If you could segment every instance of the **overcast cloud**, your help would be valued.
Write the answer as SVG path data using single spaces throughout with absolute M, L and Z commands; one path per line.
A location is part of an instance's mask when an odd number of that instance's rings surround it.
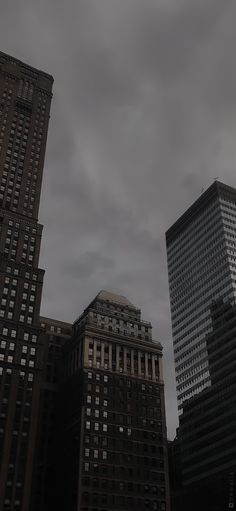
M 236 33 L 235 29 L 236 9 L 235 0 L 22 0 L 8 0 L 2 3 L 0 23 L 0 49 L 53 75 L 55 82 L 40 212 L 40 220 L 44 225 L 41 259 L 41 267 L 46 268 L 42 314 L 72 322 L 101 288 L 124 294 L 143 311 L 143 318 L 152 322 L 154 329 L 154 338 L 161 340 L 164 350 L 168 435 L 173 438 L 177 421 L 164 232 L 217 176 L 224 182 L 236 186 L 235 170 L 236 154 L 236 73 L 235 59 Z

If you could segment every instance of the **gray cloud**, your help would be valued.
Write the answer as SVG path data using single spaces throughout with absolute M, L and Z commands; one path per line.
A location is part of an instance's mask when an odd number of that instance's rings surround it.
M 40 221 L 45 224 L 40 265 L 46 269 L 42 314 L 72 321 L 102 287 L 124 294 L 143 310 L 143 317 L 153 323 L 154 337 L 162 341 L 164 353 L 168 425 L 171 437 L 177 421 L 164 233 L 169 226 L 216 177 L 235 186 L 236 134 L 236 109 L 235 104 L 236 74 L 234 62 L 236 3 L 230 0 L 138 0 L 50 0 L 14 2 L 10 0 L 4 5 L 0 21 L 0 35 L 1 49 L 53 74 L 55 83 L 41 204 Z

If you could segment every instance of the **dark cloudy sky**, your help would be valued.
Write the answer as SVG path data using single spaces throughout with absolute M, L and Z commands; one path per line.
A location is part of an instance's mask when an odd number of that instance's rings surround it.
M 236 0 L 9 0 L 2 2 L 0 22 L 0 49 L 52 74 L 55 78 L 54 91 L 40 214 L 40 221 L 45 225 L 40 264 L 46 271 L 42 309 L 42 314 L 72 322 L 102 287 L 125 295 L 143 310 L 143 317 L 154 324 L 154 337 L 160 339 L 164 347 L 168 434 L 173 436 L 177 421 L 164 232 L 169 226 L 215 177 L 235 187 L 236 137 L 236 70 L 235 59 L 236 37 Z

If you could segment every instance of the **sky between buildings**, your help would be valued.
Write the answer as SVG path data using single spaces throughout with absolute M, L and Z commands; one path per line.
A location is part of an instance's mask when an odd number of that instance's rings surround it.
M 43 315 L 72 322 L 100 289 L 107 289 L 124 295 L 142 310 L 144 319 L 152 321 L 154 337 L 162 342 L 164 349 L 167 418 L 169 437 L 174 437 L 177 418 L 164 232 L 216 177 L 228 184 L 236 187 L 236 72 L 235 59 L 236 33 L 235 29 L 236 5 L 234 0 L 93 0 L 9 0 L 1 6 L 0 29 L 0 49 L 53 75 L 55 80 L 40 212 L 40 220 L 44 227 L 40 266 L 46 270 L 42 309 Z

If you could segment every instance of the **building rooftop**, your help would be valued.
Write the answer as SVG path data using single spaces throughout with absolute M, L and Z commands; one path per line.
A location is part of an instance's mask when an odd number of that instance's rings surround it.
M 101 290 L 96 297 L 95 300 L 98 299 L 111 302 L 123 306 L 128 306 L 134 308 L 136 308 L 127 298 L 121 295 L 116 294 L 105 290 Z
M 199 213 L 209 206 L 209 203 L 216 199 L 217 197 L 221 196 L 225 196 L 231 200 L 236 201 L 236 189 L 223 183 L 219 181 L 215 180 L 211 186 L 205 191 L 201 195 L 177 220 L 166 232 L 166 238 L 167 246 L 197 217 L 198 217 Z

